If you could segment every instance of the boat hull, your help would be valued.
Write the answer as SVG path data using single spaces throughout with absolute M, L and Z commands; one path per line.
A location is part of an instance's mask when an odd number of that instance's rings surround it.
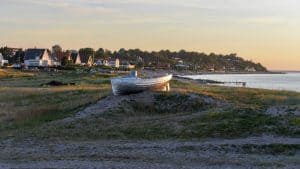
M 148 90 L 153 90 L 166 91 L 170 90 L 169 83 L 169 82 L 172 78 L 172 75 L 169 75 L 161 77 L 147 79 L 131 78 L 115 78 L 111 80 L 113 93 L 115 95 L 124 95 L 129 94 L 142 92 Z

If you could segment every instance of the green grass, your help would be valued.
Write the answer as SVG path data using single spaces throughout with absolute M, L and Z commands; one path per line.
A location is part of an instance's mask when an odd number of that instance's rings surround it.
M 110 94 L 110 90 L 109 77 L 113 77 L 114 75 L 103 74 L 99 73 L 78 73 L 74 71 L 64 71 L 56 73 L 38 72 L 30 72 L 31 76 L 27 76 L 28 72 L 23 72 L 12 70 L 1 70 L 2 73 L 7 74 L 18 74 L 18 76 L 5 76 L 5 78 L 0 80 L 0 103 L 1 107 L 0 114 L 0 135 L 2 136 L 13 131 L 26 128 L 27 129 L 34 128 L 48 122 L 66 117 L 89 105 Z M 45 86 L 41 86 L 41 84 L 46 83 L 53 80 L 60 81 L 64 83 L 75 83 L 75 86 L 49 87 Z
M 299 116 L 289 114 L 276 117 L 265 114 L 266 109 L 271 106 L 296 106 L 300 104 L 300 94 L 293 92 L 276 91 L 241 88 L 234 88 L 214 86 L 203 86 L 192 83 L 186 83 L 174 80 L 170 84 L 174 92 L 164 93 L 158 92 L 144 98 L 135 98 L 121 103 L 118 107 L 96 116 L 57 126 L 41 127 L 49 122 L 69 116 L 106 96 L 111 94 L 109 78 L 117 75 L 72 71 L 62 71 L 57 73 L 37 72 L 30 72 L 31 75 L 27 76 L 28 72 L 17 72 L 10 70 L 6 70 L 8 74 L 13 73 L 19 74 L 15 76 L 5 76 L 0 82 L 0 136 L 25 136 L 29 134 L 41 139 L 55 138 L 75 140 L 98 139 L 145 139 L 149 140 L 164 139 L 190 139 L 213 138 L 232 138 L 254 136 L 265 134 L 296 137 L 300 136 Z M 40 85 L 55 80 L 65 83 L 75 83 L 75 86 L 49 87 Z M 214 103 L 208 103 L 204 99 L 212 99 Z
M 273 105 L 300 105 L 300 94 L 296 92 L 281 91 L 271 90 L 258 89 L 242 88 L 229 87 L 213 86 L 208 86 L 204 85 L 200 87 L 198 84 L 186 83 L 174 80 L 172 83 L 172 88 L 179 88 L 183 91 L 196 93 L 200 94 L 207 95 L 224 100 L 228 101 L 240 106 L 250 106 L 256 108 L 262 108 L 267 107 Z
M 117 108 L 87 120 L 85 119 L 78 120 L 70 125 L 64 126 L 64 125 L 39 132 L 45 133 L 48 137 L 69 139 L 74 140 L 78 139 L 82 140 L 91 139 L 144 139 L 148 140 L 167 139 L 184 139 L 221 138 L 236 138 L 254 136 L 259 136 L 263 134 L 283 136 L 300 137 L 300 129 L 294 116 L 290 115 L 274 117 L 263 113 L 263 109 L 243 107 L 233 107 L 225 110 L 215 107 L 217 105 L 204 104 L 201 100 L 201 95 L 197 96 L 179 92 L 172 92 L 167 94 L 157 93 L 154 96 L 154 100 L 145 102 L 140 99 L 124 102 Z M 184 106 L 195 104 L 189 108 Z M 219 111 L 210 111 L 215 109 Z
M 184 125 L 189 126 L 182 132 L 181 136 L 184 138 L 198 138 L 217 137 L 225 138 L 244 137 L 256 135 L 260 135 L 264 133 L 272 134 L 277 135 L 286 135 L 293 136 L 299 135 L 299 127 L 296 131 L 295 128 L 291 126 L 286 124 L 285 121 L 289 119 L 289 117 L 273 117 L 256 111 L 251 109 L 239 109 L 228 112 L 213 112 L 207 113 L 197 118 L 190 120 L 184 121 Z

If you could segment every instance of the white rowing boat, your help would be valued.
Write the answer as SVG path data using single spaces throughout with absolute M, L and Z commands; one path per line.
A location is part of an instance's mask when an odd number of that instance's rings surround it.
M 123 95 L 141 92 L 147 90 L 169 91 L 170 89 L 169 83 L 173 76 L 174 75 L 167 75 L 158 77 L 148 78 L 142 79 L 144 78 L 138 78 L 137 76 L 137 72 L 135 71 L 128 76 L 123 77 L 119 77 L 111 79 L 113 94 L 116 95 Z

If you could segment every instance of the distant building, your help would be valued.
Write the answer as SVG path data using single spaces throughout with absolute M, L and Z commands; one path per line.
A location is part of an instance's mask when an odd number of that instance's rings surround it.
M 120 68 L 129 69 L 135 69 L 136 66 L 132 64 L 128 63 L 122 63 L 120 66 Z
M 174 57 L 176 58 L 174 58 L 178 65 L 183 65 L 184 63 L 184 61 L 180 58 Z
M 17 52 L 22 51 L 22 48 L 12 48 L 8 47 L 7 49 L 10 56 L 8 57 L 14 57 L 15 56 Z
M 81 65 L 92 66 L 93 64 L 93 60 L 92 55 L 80 55 L 79 53 L 81 64 Z
M 98 59 L 95 63 L 96 66 L 102 65 L 102 60 L 100 59 Z
M 226 71 L 226 67 L 224 66 L 222 67 L 218 67 L 220 68 L 215 69 L 215 72 L 220 73 L 225 73 Z
M 177 68 L 175 69 L 180 70 L 185 70 L 189 69 L 189 66 L 187 65 L 182 64 L 178 64 L 174 66 Z
M 135 69 L 136 66 L 131 64 L 129 64 L 125 67 L 128 69 Z
M 120 60 L 118 59 L 114 59 L 116 60 L 111 60 L 108 62 L 109 66 L 117 68 L 121 67 L 120 66 Z
M 164 69 L 169 69 L 171 66 L 171 64 L 167 63 L 158 63 L 157 66 L 157 68 Z
M 215 72 L 215 68 L 216 67 L 212 66 L 208 68 L 208 71 L 213 72 Z
M 0 52 L 0 66 L 5 66 L 3 65 L 8 64 L 8 60 L 5 60 L 2 54 Z
M 109 61 L 107 60 L 102 60 L 102 65 L 107 66 L 109 66 Z
M 71 53 L 69 58 L 68 59 L 70 62 L 71 60 L 73 64 L 80 65 L 82 64 L 80 55 L 81 54 L 77 53 L 73 52 L 75 53 Z
M 256 72 L 257 70 L 253 67 L 247 67 L 246 66 L 245 71 L 250 72 Z
M 53 57 L 51 58 L 56 58 L 58 62 L 60 62 L 61 63 L 64 58 L 67 54 L 68 53 L 62 52 L 52 52 L 51 56 Z
M 60 65 L 60 63 L 56 57 L 51 55 L 51 54 L 50 50 L 46 49 L 39 49 L 33 48 L 35 49 L 27 49 L 27 51 L 25 53 L 24 59 L 24 63 L 26 67 L 43 67 L 56 66 Z

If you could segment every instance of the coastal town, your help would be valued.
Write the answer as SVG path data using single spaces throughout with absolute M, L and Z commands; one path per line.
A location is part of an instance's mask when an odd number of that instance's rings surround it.
M 123 62 L 122 61 L 123 65 L 118 58 L 114 59 L 99 59 L 95 60 L 92 54 L 80 54 L 78 51 L 74 50 L 59 51 L 59 52 L 47 49 L 41 48 L 30 48 L 23 51 L 21 48 L 6 48 L 8 55 L 6 55 L 6 60 L 2 53 L 0 53 L 0 67 L 10 67 L 18 69 L 31 69 L 36 68 L 40 69 L 51 68 L 56 68 L 60 66 L 74 65 L 91 67 L 92 66 L 104 66 L 114 68 L 132 69 L 136 66 L 128 63 Z
M 172 52 L 168 50 L 162 50 L 158 52 L 152 52 L 142 51 L 138 49 L 132 49 L 126 50 L 122 48 L 118 51 L 111 51 L 106 49 L 100 48 L 97 51 L 92 48 L 82 48 L 78 50 L 63 50 L 60 45 L 54 45 L 51 49 L 43 48 L 27 48 L 27 49 L 7 47 L 7 46 L 0 48 L 0 67 L 5 68 L 9 68 L 30 70 L 61 69 L 73 67 L 97 67 L 105 69 L 121 70 L 144 69 L 156 70 L 156 69 L 181 71 L 200 72 L 227 73 L 225 72 L 265 72 L 268 70 L 259 63 L 258 64 L 242 59 L 235 54 L 223 55 L 217 55 L 212 53 L 208 55 L 203 53 L 189 52 L 182 50 L 178 52 Z
M 298 44 L 300 43 L 300 0 L 186 0 L 182 1 L 166 0 L 0 0 L 0 169 L 300 169 L 300 57 Z

